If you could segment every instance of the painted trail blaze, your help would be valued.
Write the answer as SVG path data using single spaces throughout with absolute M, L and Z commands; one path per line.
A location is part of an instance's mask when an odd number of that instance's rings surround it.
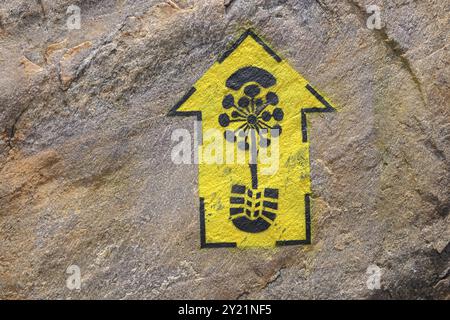
M 212 128 L 222 130 L 226 138 L 225 143 L 236 144 L 237 148 L 250 151 L 254 147 L 255 154 L 268 147 L 273 139 L 277 139 L 279 147 L 279 167 L 277 172 L 269 175 L 261 174 L 262 164 L 257 161 L 244 164 L 199 164 L 200 229 L 201 247 L 272 247 L 276 245 L 286 245 L 309 244 L 311 240 L 310 217 L 310 184 L 309 146 L 306 114 L 313 112 L 332 112 L 334 108 L 306 80 L 249 29 L 239 39 L 197 82 L 194 86 L 171 111 L 168 115 L 195 116 L 202 121 L 202 132 Z M 235 135 L 242 132 L 252 132 L 239 142 Z

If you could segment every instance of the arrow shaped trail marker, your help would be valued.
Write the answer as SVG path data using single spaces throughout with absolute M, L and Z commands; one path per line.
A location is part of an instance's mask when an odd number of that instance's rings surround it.
M 246 163 L 199 164 L 200 234 L 202 248 L 227 247 L 272 247 L 278 245 L 311 244 L 311 222 L 309 146 L 307 126 L 307 114 L 313 112 L 331 112 L 335 109 L 297 72 L 256 35 L 248 29 L 218 60 L 198 81 L 192 89 L 174 107 L 168 115 L 195 116 L 201 121 L 203 145 L 205 142 L 205 132 L 210 129 L 221 130 L 225 137 L 223 144 L 227 147 L 236 145 L 236 150 L 242 149 L 251 155 Z M 277 141 L 279 152 L 279 168 L 274 174 L 262 174 L 263 167 L 257 156 Z M 196 151 L 203 152 L 200 146 Z

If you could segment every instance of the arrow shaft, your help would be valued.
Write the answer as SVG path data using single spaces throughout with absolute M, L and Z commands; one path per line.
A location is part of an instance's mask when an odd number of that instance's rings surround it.
M 250 168 L 252 184 L 252 189 L 258 189 L 258 185 L 257 168 L 257 164 L 249 164 Z
M 250 148 L 250 168 L 251 174 L 252 186 L 253 190 L 258 188 L 257 167 L 257 154 L 256 133 L 255 129 L 251 129 L 250 132 L 250 137 L 251 141 Z

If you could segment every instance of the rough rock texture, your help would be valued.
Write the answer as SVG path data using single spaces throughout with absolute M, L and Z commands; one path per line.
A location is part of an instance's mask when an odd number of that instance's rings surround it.
M 450 177 L 449 38 L 450 4 L 448 0 L 347 0 L 343 1 L 321 0 L 187 0 L 157 1 L 139 0 L 1 0 L 0 13 L 0 299 L 25 298 L 264 298 L 273 299 L 352 298 L 450 298 L 449 258 L 450 254 Z M 167 112 L 208 68 L 231 41 L 251 26 L 339 108 L 334 114 L 312 116 L 310 133 L 313 197 L 313 245 L 269 249 L 199 249 L 199 233 L 196 165 L 176 166 L 170 161 L 171 129 L 183 127 L 193 130 L 193 119 L 165 117 Z M 382 30 L 368 30 L 365 6 L 373 3 L 382 7 Z M 82 288 L 71 291 L 66 286 L 66 268 L 73 263 L 81 267 Z M 368 290 L 366 268 L 373 263 L 382 268 L 381 290 Z M 81 8 L 81 30 L 66 29 L 67 7 L 74 4 Z

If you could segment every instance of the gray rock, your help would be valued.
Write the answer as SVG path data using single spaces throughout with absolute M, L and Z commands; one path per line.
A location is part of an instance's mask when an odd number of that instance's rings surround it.
M 449 299 L 450 188 L 449 29 L 450 13 L 447 1 L 284 0 L 136 1 L 3 0 L 0 11 L 0 299 L 80 298 L 149 299 L 189 298 L 346 299 L 406 298 L 411 299 Z M 196 165 L 177 166 L 170 161 L 171 133 L 174 128 L 193 128 L 192 119 L 166 117 L 167 112 L 242 31 L 252 26 L 281 56 L 333 101 L 338 113 L 312 116 L 310 129 L 313 200 L 313 245 L 264 249 L 200 249 Z M 382 30 L 368 30 L 365 5 L 378 4 L 382 9 Z M 66 288 L 66 267 L 75 264 L 81 268 L 82 282 L 80 291 Z M 368 266 L 374 264 L 382 269 L 381 290 L 369 290 L 366 284 Z M 67 30 L 67 8 L 74 3 L 81 8 L 81 30 Z

